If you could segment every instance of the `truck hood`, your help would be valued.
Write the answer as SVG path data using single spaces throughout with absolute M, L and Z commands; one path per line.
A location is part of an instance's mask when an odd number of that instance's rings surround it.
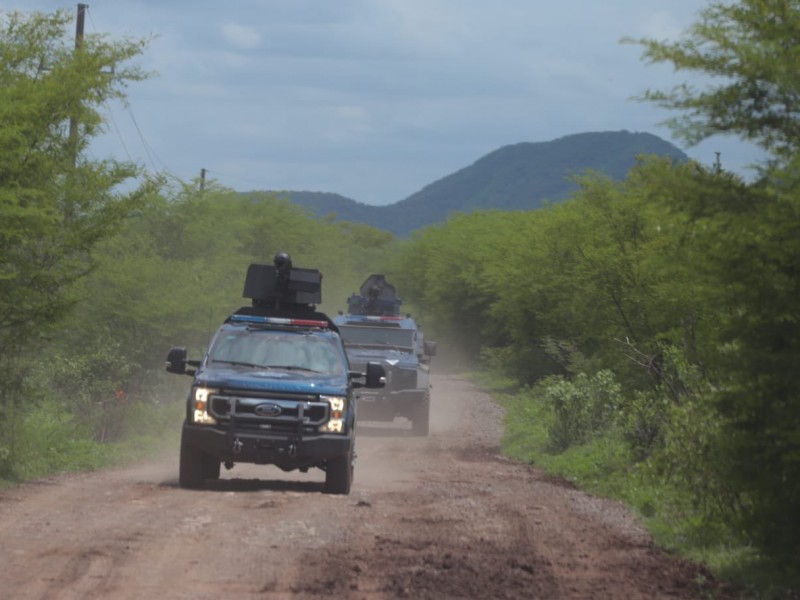
M 278 392 L 331 395 L 343 395 L 347 394 L 348 382 L 345 376 L 331 376 L 297 370 L 233 368 L 229 367 L 207 367 L 198 371 L 195 378 L 197 384 L 213 388 L 228 389 L 241 389 Z

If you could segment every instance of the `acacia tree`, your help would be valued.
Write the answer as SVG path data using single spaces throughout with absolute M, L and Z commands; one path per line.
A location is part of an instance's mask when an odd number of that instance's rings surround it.
M 762 181 L 748 187 L 727 185 L 720 179 L 716 203 L 706 194 L 685 196 L 682 209 L 691 217 L 694 245 L 704 249 L 704 265 L 715 290 L 715 304 L 723 307 L 704 361 L 717 390 L 709 398 L 721 419 L 729 469 L 724 475 L 727 484 L 740 491 L 744 500 L 743 527 L 765 553 L 796 558 L 800 548 L 800 375 L 795 367 L 800 357 L 800 180 L 800 9 L 797 0 L 745 0 L 732 4 L 713 3 L 683 39 L 674 44 L 640 39 L 647 61 L 672 63 L 677 70 L 691 70 L 715 77 L 716 84 L 703 91 L 684 85 L 665 92 L 648 91 L 643 98 L 681 113 L 670 122 L 679 136 L 694 143 L 718 133 L 734 134 L 754 142 L 772 154 L 773 161 Z
M 92 270 L 91 250 L 97 242 L 111 234 L 137 205 L 145 190 L 145 185 L 130 193 L 116 193 L 115 186 L 139 173 L 136 165 L 110 160 L 89 160 L 84 153 L 91 141 L 103 131 L 104 122 L 101 109 L 108 100 L 124 100 L 125 86 L 146 76 L 138 67 L 128 67 L 125 63 L 142 52 L 145 41 L 108 41 L 102 36 L 86 36 L 78 48 L 70 35 L 70 17 L 63 11 L 52 13 L 0 13 L 0 212 L 0 407 L 7 403 L 19 376 L 13 359 L 48 327 L 64 316 L 70 308 L 69 286 Z
M 667 121 L 680 137 L 693 144 L 720 133 L 738 135 L 785 159 L 796 153 L 800 145 L 800 71 L 796 68 L 800 61 L 800 4 L 793 0 L 743 0 L 734 4 L 713 3 L 700 14 L 700 20 L 690 28 L 682 40 L 670 43 L 646 39 L 637 40 L 644 48 L 643 58 L 650 63 L 671 63 L 675 69 L 699 72 L 715 77 L 715 84 L 701 90 L 682 84 L 668 91 L 647 90 L 642 98 L 682 114 Z

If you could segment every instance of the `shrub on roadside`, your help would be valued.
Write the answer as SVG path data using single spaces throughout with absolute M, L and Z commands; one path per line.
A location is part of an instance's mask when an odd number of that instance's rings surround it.
M 3 477 L 14 480 L 23 480 L 41 477 L 62 471 L 93 470 L 106 464 L 106 457 L 102 446 L 91 439 L 91 435 L 82 424 L 59 403 L 53 400 L 43 400 L 35 407 L 16 408 L 17 413 L 13 418 L 16 426 L 12 437 L 5 437 L 6 441 L 3 454 L 5 459 L 0 467 Z
M 560 376 L 549 377 L 535 387 L 540 391 L 542 403 L 553 413 L 553 420 L 550 425 L 548 445 L 551 451 L 560 452 L 577 445 L 585 443 L 613 425 L 618 408 L 621 403 L 621 387 L 610 370 L 602 370 L 593 375 L 581 373 L 570 380 Z

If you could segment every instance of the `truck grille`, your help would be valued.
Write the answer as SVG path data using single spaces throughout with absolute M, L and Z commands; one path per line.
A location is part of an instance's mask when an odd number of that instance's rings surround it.
M 328 402 L 320 402 L 313 396 L 294 397 L 279 395 L 264 395 L 266 396 L 228 394 L 223 391 L 210 397 L 209 402 L 209 413 L 220 422 L 229 421 L 232 417 L 238 426 L 245 428 L 274 428 L 279 429 L 284 425 L 295 429 L 300 422 L 305 426 L 315 427 L 324 424 L 329 418 L 330 408 Z
M 413 368 L 401 368 L 391 365 L 386 362 L 382 361 L 386 374 L 386 390 L 396 390 L 417 389 L 417 370 Z M 355 362 L 350 364 L 354 370 L 363 372 L 366 371 L 366 363 L 359 363 Z
M 388 382 L 391 389 L 415 389 L 417 386 L 417 373 L 415 369 L 401 369 L 397 368 L 391 370 L 390 377 Z

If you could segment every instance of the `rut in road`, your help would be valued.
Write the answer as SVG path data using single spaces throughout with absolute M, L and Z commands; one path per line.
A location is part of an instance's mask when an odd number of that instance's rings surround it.
M 488 397 L 458 376 L 433 376 L 431 434 L 427 437 L 411 437 L 408 424 L 359 424 L 356 475 L 351 496 L 322 495 L 323 473 L 284 473 L 272 467 L 239 465 L 201 492 L 177 487 L 177 452 L 161 461 L 105 472 L 60 476 L 0 493 L 0 598 L 44 599 L 363 598 L 548 598 L 685 598 L 726 597 L 726 592 L 700 567 L 672 559 L 656 549 L 634 519 L 618 504 L 590 497 L 531 468 L 504 459 L 499 452 L 503 413 Z

